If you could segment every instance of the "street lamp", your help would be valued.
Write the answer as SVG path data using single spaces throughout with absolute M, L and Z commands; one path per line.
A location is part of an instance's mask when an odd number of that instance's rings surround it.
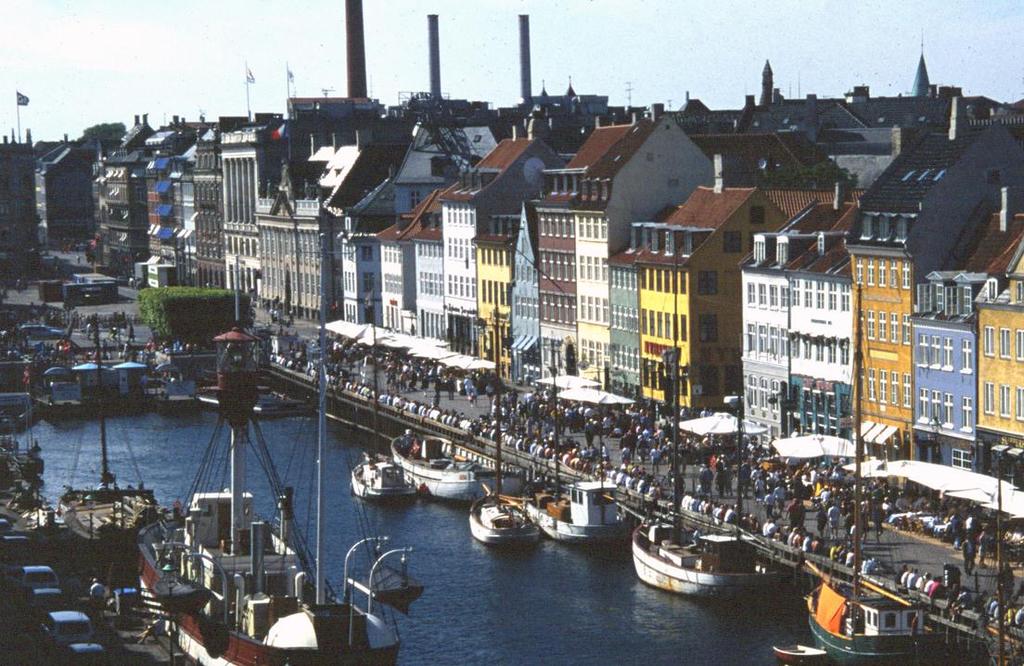
M 724 396 L 723 403 L 735 411 L 737 420 L 737 453 L 736 468 L 737 490 L 737 529 L 739 524 L 743 509 L 742 504 L 742 494 L 739 492 L 740 488 L 740 468 L 742 461 L 743 443 L 743 437 L 744 405 L 742 396 L 738 395 Z

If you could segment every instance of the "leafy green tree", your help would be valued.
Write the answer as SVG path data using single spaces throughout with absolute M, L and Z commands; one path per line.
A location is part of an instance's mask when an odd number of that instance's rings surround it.
M 164 287 L 145 289 L 139 293 L 139 312 L 156 337 L 166 340 L 173 340 L 205 346 L 209 346 L 213 337 L 228 330 L 236 324 L 234 314 L 234 291 L 191 287 Z M 250 309 L 250 298 L 242 293 L 240 297 L 240 310 L 244 321 Z
M 126 133 L 125 123 L 117 122 L 115 123 L 102 123 L 91 126 L 84 130 L 80 141 L 89 141 L 97 139 L 104 143 L 120 143 Z

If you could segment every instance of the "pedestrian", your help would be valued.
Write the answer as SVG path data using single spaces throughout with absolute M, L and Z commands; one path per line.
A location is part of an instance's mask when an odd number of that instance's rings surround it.
M 966 575 L 971 575 L 974 569 L 976 553 L 976 548 L 974 540 L 968 537 L 964 539 L 961 547 L 964 559 L 964 568 Z
M 133 323 L 129 321 L 128 326 L 128 340 L 133 343 L 135 340 L 135 333 Z
M 824 504 L 820 504 L 817 513 L 816 517 L 817 531 L 819 535 L 824 535 L 828 519 L 826 508 Z

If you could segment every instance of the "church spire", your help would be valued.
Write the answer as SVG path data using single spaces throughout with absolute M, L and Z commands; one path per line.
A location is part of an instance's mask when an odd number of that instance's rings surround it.
M 762 73 L 762 83 L 761 94 L 759 102 L 759 106 L 767 106 L 771 104 L 773 100 L 773 91 L 774 87 L 773 80 L 773 72 L 769 61 L 766 60 Z
M 922 50 L 916 72 L 911 93 L 915 97 L 928 97 L 930 89 L 930 82 L 923 52 Z

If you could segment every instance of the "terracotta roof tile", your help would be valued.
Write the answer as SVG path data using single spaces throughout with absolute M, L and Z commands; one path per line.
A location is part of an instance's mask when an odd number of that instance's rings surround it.
M 764 194 L 784 212 L 791 217 L 802 211 L 811 203 L 831 204 L 834 199 L 834 189 L 801 189 L 763 188 Z M 864 190 L 855 190 L 846 197 L 856 201 Z
M 698 187 L 683 204 L 677 206 L 665 217 L 664 222 L 673 225 L 714 229 L 720 226 L 755 192 L 755 188 L 726 188 L 720 193 L 715 193 L 713 189 L 708 187 Z
M 1024 215 L 1020 214 L 1014 216 L 1006 231 L 1000 231 L 1000 213 L 991 214 L 975 235 L 973 246 L 968 257 L 961 268 L 968 272 L 986 273 L 994 275 L 1007 273 L 1009 265 L 1024 235 Z
M 566 169 L 586 169 L 595 163 L 609 151 L 626 133 L 633 126 L 629 125 L 614 125 L 594 129 L 586 141 L 568 164 Z
M 442 190 L 436 189 L 424 198 L 412 212 L 413 219 L 407 228 L 404 238 L 411 240 L 434 241 L 442 240 L 442 230 L 439 224 L 423 224 L 426 216 L 439 216 L 441 212 L 440 196 Z
M 532 144 L 534 139 L 504 139 L 475 166 L 474 170 L 498 171 L 499 175 L 511 166 Z M 469 189 L 460 181 L 455 182 L 443 192 L 442 199 L 452 201 L 470 201 L 477 194 L 488 186 L 492 181 L 476 189 Z

